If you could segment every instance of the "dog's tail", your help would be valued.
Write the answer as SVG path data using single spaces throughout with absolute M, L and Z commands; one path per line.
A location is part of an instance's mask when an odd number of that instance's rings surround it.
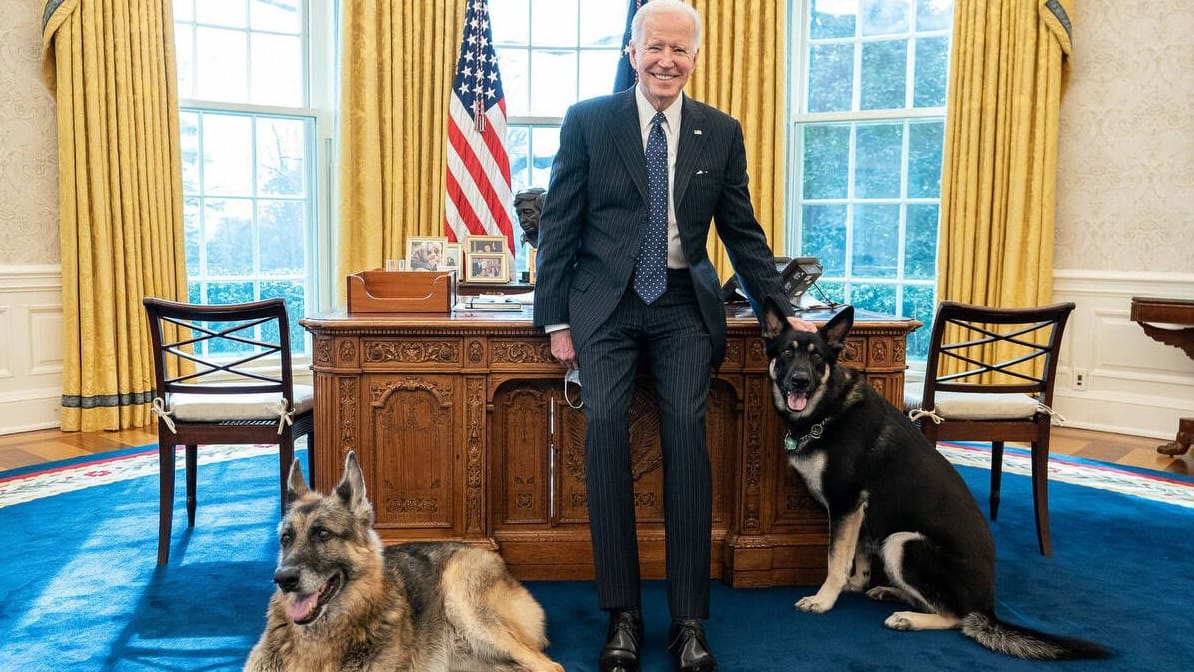
M 1111 656 L 1111 652 L 1099 644 L 1076 638 L 1049 634 L 999 620 L 992 612 L 973 612 L 962 619 L 961 630 L 964 635 L 973 639 L 981 645 L 995 652 L 1025 659 L 1043 660 L 1105 659 Z

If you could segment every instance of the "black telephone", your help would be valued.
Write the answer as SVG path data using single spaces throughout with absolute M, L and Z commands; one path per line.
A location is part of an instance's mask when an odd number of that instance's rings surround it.
M 817 257 L 775 257 L 776 270 L 780 273 L 784 288 L 792 303 L 796 304 L 800 298 L 819 277 L 823 270 Z M 747 299 L 741 288 L 737 275 L 733 275 L 723 286 L 723 295 L 725 303 L 746 303 Z

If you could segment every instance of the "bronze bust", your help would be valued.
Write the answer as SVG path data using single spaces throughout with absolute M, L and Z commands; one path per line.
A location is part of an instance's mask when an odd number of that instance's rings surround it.
M 528 243 L 533 247 L 537 246 L 539 219 L 547 191 L 541 187 L 528 187 L 517 192 L 514 198 L 514 208 L 519 220 L 519 224 L 523 231 L 522 242 Z

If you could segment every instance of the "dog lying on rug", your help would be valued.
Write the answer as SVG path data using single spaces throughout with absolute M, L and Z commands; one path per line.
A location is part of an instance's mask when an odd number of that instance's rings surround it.
M 375 513 L 366 496 L 364 478 L 354 453 L 347 454 L 342 480 L 327 496 L 308 489 L 298 459 L 293 462 L 288 482 L 290 504 L 280 527 L 281 551 L 274 578 L 277 588 L 269 603 L 266 629 L 245 662 L 245 672 L 414 672 L 483 671 L 563 672 L 563 668 L 542 653 L 547 644 L 544 611 L 527 590 L 511 576 L 499 554 L 453 542 L 409 543 L 383 547 L 373 527 Z
M 796 601 L 795 608 L 816 614 L 831 610 L 843 590 L 859 592 L 868 588 L 872 558 L 878 558 L 891 585 L 871 588 L 865 593 L 872 599 L 903 602 L 916 610 L 894 612 L 883 624 L 895 630 L 961 629 L 962 634 L 995 652 L 1028 659 L 1053 660 L 1108 657 L 1110 653 L 1097 643 L 1044 633 L 1001 621 L 995 614 L 995 547 L 987 522 L 961 476 L 900 410 L 877 393 L 861 374 L 837 363 L 853 321 L 854 308 L 847 306 L 815 333 L 794 330 L 774 304 L 767 303 L 763 323 L 773 402 L 789 431 L 785 442 L 790 465 L 801 475 L 810 493 L 828 510 L 830 529 L 827 577 L 816 593 Z

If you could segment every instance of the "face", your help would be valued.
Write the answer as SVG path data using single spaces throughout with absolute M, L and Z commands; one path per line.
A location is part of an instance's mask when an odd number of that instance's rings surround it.
M 696 47 L 696 27 L 691 18 L 685 13 L 669 11 L 651 15 L 644 20 L 641 41 L 630 45 L 630 61 L 638 75 L 640 89 L 656 110 L 663 110 L 678 98 L 696 64 L 698 53 Z

